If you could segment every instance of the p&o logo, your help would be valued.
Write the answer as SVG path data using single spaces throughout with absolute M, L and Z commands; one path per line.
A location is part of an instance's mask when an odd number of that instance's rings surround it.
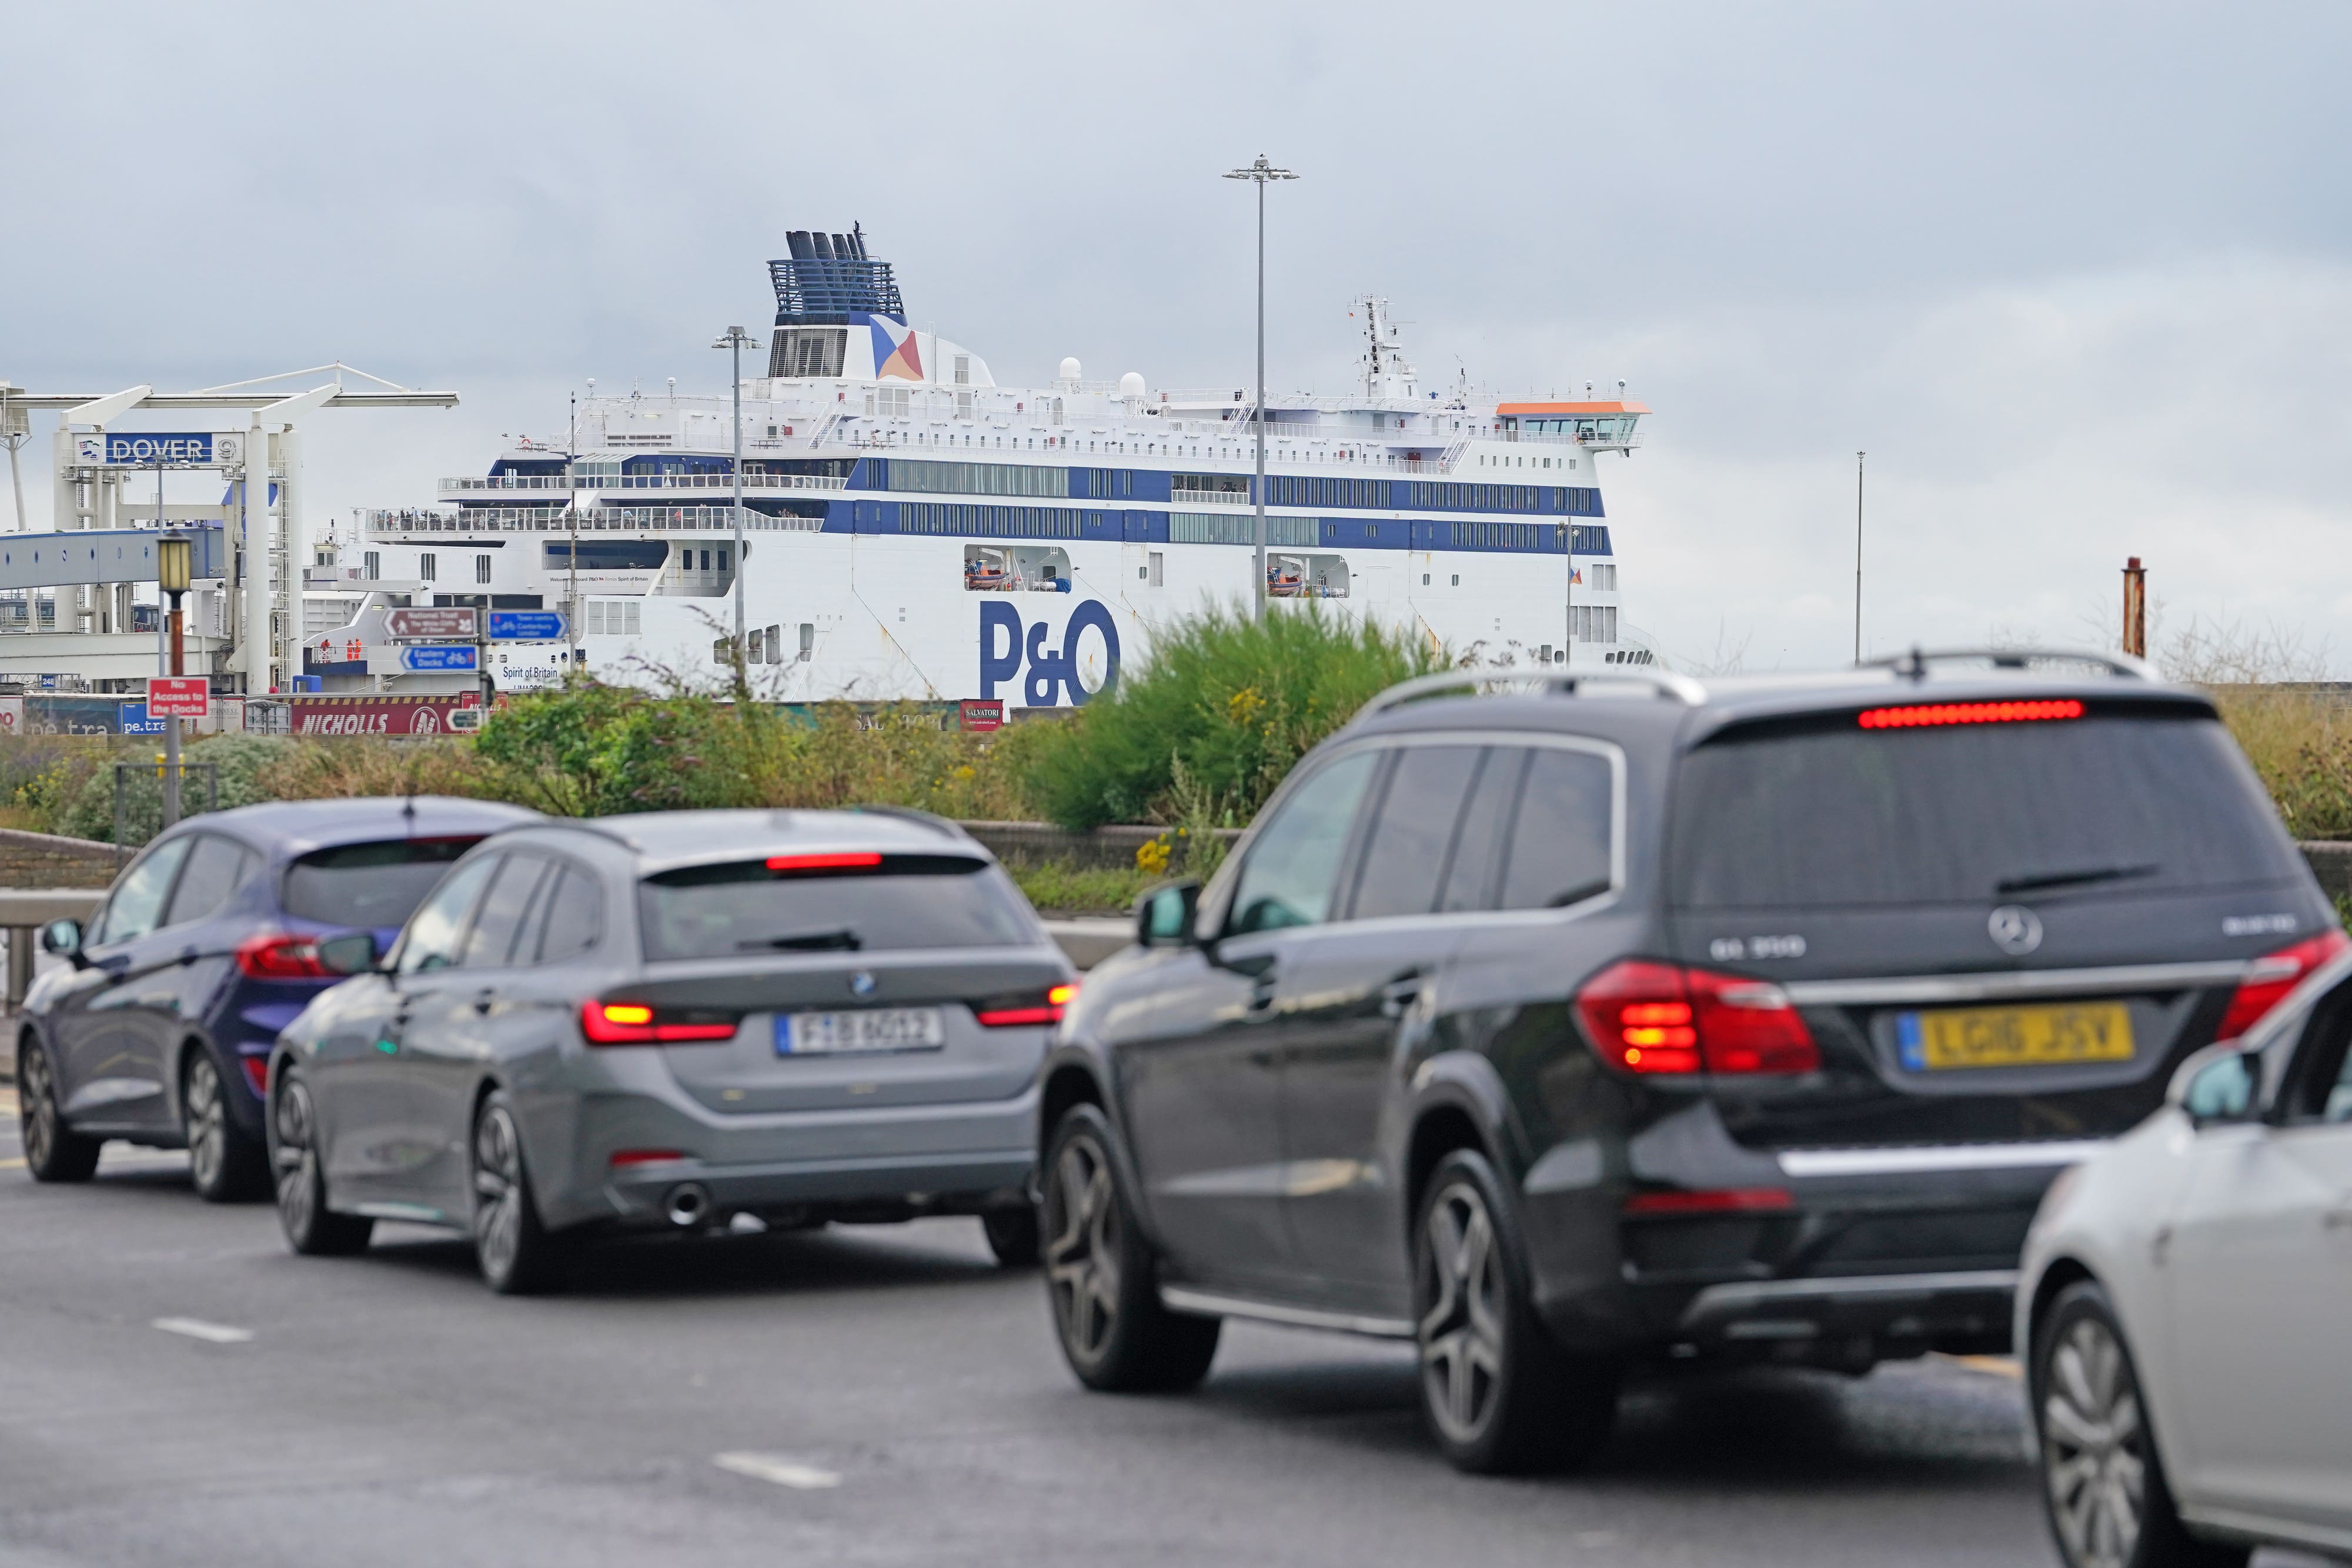
M 1015 605 L 999 601 L 980 603 L 980 698 L 996 698 L 998 683 L 1014 680 L 1027 665 L 1020 687 L 1027 706 L 1056 706 L 1064 700 L 1079 706 L 1115 685 L 1119 668 L 1120 643 L 1110 610 L 1097 599 L 1076 604 L 1064 624 L 1058 649 L 1044 645 L 1054 629 L 1046 620 L 1024 624 Z

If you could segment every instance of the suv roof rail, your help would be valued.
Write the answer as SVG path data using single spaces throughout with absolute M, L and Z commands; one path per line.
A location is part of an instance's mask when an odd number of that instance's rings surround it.
M 2104 669 L 2115 677 L 2159 682 L 2162 675 L 2145 661 L 2131 655 L 2045 647 L 1967 648 L 1924 650 L 1916 646 L 1905 654 L 1861 662 L 1857 669 L 1885 668 L 1916 680 L 1923 678 L 1931 664 L 1980 659 L 1990 662 L 1996 669 L 2023 670 L 2033 663 L 2049 662 L 2086 664 Z
M 1585 685 L 1644 686 L 1654 695 L 1671 698 L 1691 707 L 1705 704 L 1707 695 L 1704 685 L 1688 676 L 1657 670 L 1627 667 L 1601 673 L 1525 672 L 1511 670 L 1465 670 L 1437 673 L 1404 681 L 1376 695 L 1360 709 L 1353 723 L 1422 698 L 1444 693 L 1517 687 L 1543 693 L 1556 687 L 1573 696 Z

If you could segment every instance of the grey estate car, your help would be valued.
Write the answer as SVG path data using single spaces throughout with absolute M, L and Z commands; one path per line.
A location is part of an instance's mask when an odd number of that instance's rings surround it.
M 1860 1372 L 1889 1357 L 2006 1348 L 2021 1240 L 2053 1176 L 2154 1111 L 2178 1062 L 2216 1038 L 2241 1035 L 2346 941 L 2333 913 L 2207 699 L 2123 661 L 2008 653 L 1928 656 L 1817 677 L 1707 682 L 1631 670 L 1577 676 L 1433 676 L 1389 692 L 1297 766 L 1211 884 L 1162 887 L 1139 904 L 1139 944 L 1093 970 L 1047 1063 L 1041 1122 L 1044 1259 L 1055 1328 L 1072 1370 L 1093 1388 L 1188 1387 L 1205 1375 L 1227 1315 L 1395 1337 L 1419 1344 L 1425 1420 L 1453 1462 L 1480 1471 L 1575 1460 L 1605 1440 L 1627 1364 L 1766 1359 Z
M 544 823 L 495 835 L 455 864 L 381 959 L 368 933 L 321 945 L 323 959 L 354 977 L 319 998 L 283 1030 L 271 1063 L 269 1134 L 282 1227 L 301 1253 L 363 1249 L 377 1218 L 467 1228 L 491 1288 L 514 1293 L 555 1283 L 566 1240 L 598 1231 L 807 1224 L 978 1214 L 1000 1260 L 1034 1260 L 1036 1226 L 1027 1190 L 1035 1148 L 1036 1067 L 1075 982 L 1070 966 L 1001 867 L 957 827 L 917 813 L 722 810 Z

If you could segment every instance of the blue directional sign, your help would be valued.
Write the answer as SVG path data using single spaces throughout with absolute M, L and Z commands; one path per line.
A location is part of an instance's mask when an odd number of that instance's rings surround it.
M 399 652 L 404 669 L 413 672 L 473 672 L 478 668 L 476 646 L 468 644 L 429 644 L 403 647 Z
M 144 701 L 119 704 L 120 733 L 136 735 L 164 735 L 167 727 L 165 718 L 150 716 Z
M 87 439 L 87 444 L 98 446 L 96 456 L 105 464 L 152 466 L 157 464 L 208 465 L 215 462 L 215 436 L 214 433 L 110 432 Z
M 488 616 L 488 634 L 491 639 L 500 641 L 554 642 L 565 640 L 565 618 L 561 612 L 532 611 L 491 611 Z

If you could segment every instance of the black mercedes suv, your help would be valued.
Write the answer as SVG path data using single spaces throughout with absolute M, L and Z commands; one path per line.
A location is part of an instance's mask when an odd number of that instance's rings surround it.
M 1048 1289 L 1060 1343 L 1078 1378 L 1098 1390 L 1187 1387 L 1204 1376 L 1226 1315 L 1416 1341 L 1428 1426 L 1454 1464 L 1485 1471 L 1574 1462 L 1605 1441 L 1627 1364 L 1755 1358 L 1861 1372 L 1885 1358 L 2005 1349 L 2018 1253 L 2039 1197 L 2055 1173 L 2157 1108 L 2174 1064 L 2208 1041 L 2242 1032 L 2347 938 L 2208 699 L 2119 659 L 2007 652 L 1924 655 L 1822 676 L 1698 682 L 1665 674 L 1429 676 L 1387 692 L 1297 768 L 1212 883 L 1162 886 L 1139 904 L 1138 944 L 1094 970 L 1044 1068 L 1041 1174 Z

